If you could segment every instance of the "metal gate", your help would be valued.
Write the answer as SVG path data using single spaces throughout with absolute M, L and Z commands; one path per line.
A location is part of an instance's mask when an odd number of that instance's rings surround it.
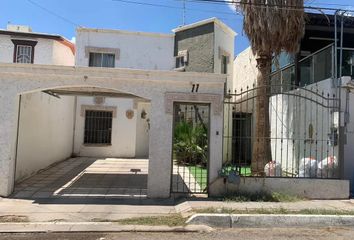
M 337 89 L 333 87 L 329 84 L 315 84 L 303 87 L 283 84 L 279 85 L 273 84 L 247 87 L 237 90 L 229 91 L 225 100 L 224 120 L 225 118 L 223 172 L 234 170 L 241 176 L 251 177 L 255 176 L 276 177 L 319 178 L 339 178 L 339 167 L 340 163 L 338 142 L 339 112 L 339 98 L 336 97 Z
M 210 111 L 210 104 L 190 103 L 174 103 L 173 132 L 173 145 L 172 170 L 171 193 L 207 193 L 209 180 L 208 176 L 209 162 L 209 133 Z

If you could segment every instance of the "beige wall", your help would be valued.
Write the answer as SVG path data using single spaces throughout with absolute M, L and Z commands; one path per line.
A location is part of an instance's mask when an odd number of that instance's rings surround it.
M 16 182 L 28 177 L 56 162 L 63 160 L 71 156 L 72 152 L 73 138 L 74 104 L 74 98 L 63 96 L 59 99 L 41 92 L 36 92 L 22 95 L 21 100 L 21 107 L 19 129 L 19 135 L 16 168 Z
M 251 89 L 252 84 L 256 83 L 257 73 L 258 72 L 257 68 L 257 64 L 254 56 L 250 48 L 248 48 L 242 52 L 237 56 L 236 57 L 234 61 L 233 83 L 234 90 L 235 89 L 239 91 L 241 88 L 245 89 L 248 85 Z
M 137 122 L 140 115 L 134 105 L 134 99 L 130 98 L 105 98 L 104 103 L 100 105 L 94 104 L 94 97 L 78 97 L 77 100 L 76 125 L 75 130 L 75 155 L 93 157 L 126 157 L 131 158 L 135 157 L 136 153 Z M 114 110 L 112 122 L 112 141 L 111 145 L 104 146 L 84 145 L 84 137 L 85 119 L 84 110 L 82 110 L 86 105 L 91 110 L 103 110 L 107 107 Z M 129 110 L 134 111 L 134 115 L 131 120 L 127 118 L 126 113 Z M 148 138 L 147 143 L 148 145 Z

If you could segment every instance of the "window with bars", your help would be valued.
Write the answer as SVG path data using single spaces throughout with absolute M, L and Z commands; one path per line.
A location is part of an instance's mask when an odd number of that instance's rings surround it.
M 32 46 L 21 45 L 17 45 L 17 49 L 16 60 L 17 63 L 32 63 Z
M 99 53 L 91 52 L 89 55 L 89 66 L 92 67 L 103 67 L 114 68 L 115 66 L 115 54 L 107 53 Z
M 96 144 L 109 145 L 111 144 L 112 128 L 112 124 L 113 112 L 111 111 L 88 110 L 87 110 L 85 112 L 85 123 L 84 140 L 84 144 Z
M 14 55 L 13 62 L 16 63 L 24 63 L 29 64 L 34 63 L 34 48 L 38 42 L 34 41 L 20 40 L 12 39 L 12 41 L 14 44 Z

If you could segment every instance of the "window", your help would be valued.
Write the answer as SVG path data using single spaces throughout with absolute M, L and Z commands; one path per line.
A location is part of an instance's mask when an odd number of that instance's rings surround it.
M 85 110 L 85 123 L 84 140 L 84 144 L 96 144 L 109 145 L 111 144 L 112 126 L 112 121 L 113 113 L 114 112 L 110 111 Z
M 184 56 L 177 56 L 176 59 L 176 68 L 180 68 L 185 66 Z
M 115 54 L 107 53 L 95 53 L 91 52 L 89 55 L 89 66 L 92 67 L 103 67 L 114 68 L 115 66 Z
M 36 41 L 15 40 L 14 40 L 11 41 L 14 43 L 14 55 L 13 62 L 16 63 L 25 63 L 30 64 L 34 62 L 34 48 L 37 43 Z
M 176 68 L 181 68 L 185 66 L 186 66 L 186 65 L 188 61 L 188 51 L 186 50 L 181 50 L 183 51 L 179 51 L 177 56 L 176 57 Z
M 227 69 L 228 61 L 228 57 L 223 55 L 221 57 L 221 73 L 223 74 L 227 74 L 228 72 L 228 67 Z

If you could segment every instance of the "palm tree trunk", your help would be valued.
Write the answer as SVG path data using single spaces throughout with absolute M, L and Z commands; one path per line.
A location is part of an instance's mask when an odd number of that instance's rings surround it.
M 251 170 L 253 175 L 264 176 L 264 167 L 271 159 L 270 132 L 269 109 L 270 87 L 270 82 L 271 60 L 271 54 L 263 54 L 257 57 L 257 66 L 259 70 L 257 78 L 257 93 L 255 110 L 256 124 L 254 136 L 255 136 L 253 147 L 252 155 Z

